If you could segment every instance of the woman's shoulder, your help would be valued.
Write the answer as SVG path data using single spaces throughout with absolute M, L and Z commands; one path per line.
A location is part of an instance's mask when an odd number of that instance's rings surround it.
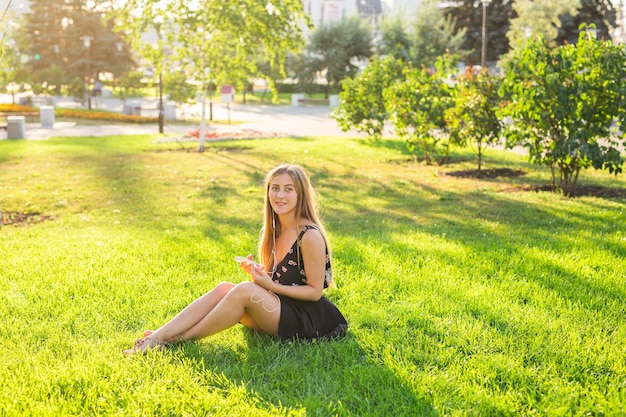
M 300 223 L 299 227 L 300 229 L 300 236 L 304 236 L 312 234 L 316 234 L 322 236 L 322 234 L 320 226 L 314 223 L 307 220 Z
M 313 245 L 321 247 L 325 247 L 325 241 L 320 227 L 312 223 L 310 224 L 302 224 L 301 227 L 300 238 L 301 244 L 308 245 Z

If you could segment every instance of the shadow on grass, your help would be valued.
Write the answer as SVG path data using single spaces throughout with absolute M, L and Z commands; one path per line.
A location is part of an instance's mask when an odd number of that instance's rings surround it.
M 362 145 L 374 149 L 383 149 L 395 152 L 400 155 L 402 155 L 402 159 L 392 159 L 388 161 L 391 163 L 401 164 L 408 163 L 423 163 L 425 159 L 424 153 L 409 150 L 406 140 L 400 139 L 380 139 L 376 140 L 372 139 L 361 139 L 357 141 Z M 475 159 L 475 157 L 469 157 L 465 155 L 461 155 L 450 152 L 445 159 L 445 163 L 438 165 L 436 161 L 439 159 L 436 155 L 430 155 L 433 159 L 433 165 L 444 167 L 456 163 L 471 161 Z
M 384 149 L 391 150 L 404 155 L 413 155 L 414 153 L 410 151 L 407 147 L 406 141 L 398 139 L 381 139 L 377 140 L 371 139 L 362 139 L 358 141 L 362 144 L 362 145 L 376 149 Z
M 247 346 L 244 352 L 235 352 L 229 348 L 200 341 L 181 346 L 186 361 L 190 359 L 200 378 L 207 378 L 207 369 L 215 375 L 224 375 L 228 380 L 228 385 L 232 387 L 245 386 L 251 397 L 258 399 L 257 406 L 267 412 L 298 410 L 304 409 L 307 415 L 364 415 L 395 416 L 406 415 L 437 416 L 436 412 L 429 400 L 419 397 L 387 367 L 379 363 L 377 354 L 364 349 L 350 332 L 340 339 L 328 342 L 284 342 L 243 329 Z
M 352 262 L 355 269 L 373 267 L 367 263 L 367 255 L 358 252 L 365 242 L 374 242 L 394 259 L 413 259 L 423 257 L 418 246 L 399 242 L 397 237 L 418 231 L 434 235 L 445 235 L 445 239 L 460 244 L 466 252 L 485 259 L 505 259 L 509 256 L 516 257 L 529 248 L 535 247 L 540 250 L 558 254 L 567 265 L 570 253 L 580 250 L 580 244 L 571 235 L 571 231 L 580 231 L 580 237 L 590 245 L 621 257 L 626 257 L 626 245 L 605 238 L 612 235 L 625 223 L 616 219 L 604 221 L 588 216 L 585 211 L 581 212 L 562 207 L 557 200 L 566 198 L 557 196 L 553 207 L 508 198 L 505 194 L 443 190 L 416 183 L 388 184 L 360 180 L 347 175 L 343 178 L 334 178 L 327 182 L 323 175 L 319 178 L 325 187 L 333 189 L 332 195 L 342 197 L 332 203 L 333 209 L 328 212 L 326 219 L 333 232 L 354 242 L 343 249 L 345 253 L 335 253 L 336 257 L 344 256 Z M 569 301 L 597 310 L 596 300 L 604 299 L 614 303 L 622 302 L 625 296 L 624 291 L 584 282 L 580 276 L 566 274 L 568 279 L 551 281 L 547 287 Z M 533 278 L 533 271 L 521 264 L 505 272 L 523 275 L 547 285 L 540 277 Z M 463 267 L 465 260 L 450 257 L 449 265 Z M 552 267 L 546 266 L 550 274 L 563 275 Z M 343 184 L 348 183 L 359 184 L 351 189 Z M 607 211 L 610 203 L 599 208 Z M 437 252 L 436 257 L 448 256 Z M 575 286 L 570 283 L 579 281 Z

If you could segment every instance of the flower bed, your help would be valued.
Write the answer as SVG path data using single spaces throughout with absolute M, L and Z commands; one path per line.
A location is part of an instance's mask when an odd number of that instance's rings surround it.
M 37 109 L 29 106 L 20 105 L 12 104 L 0 104 L 0 112 L 13 113 L 21 113 L 37 111 Z
M 155 123 L 159 120 L 157 117 L 151 117 L 132 115 L 101 111 L 61 108 L 55 108 L 54 112 L 56 117 L 72 118 L 103 121 L 110 122 L 119 122 L 144 124 Z M 37 112 L 39 108 L 13 104 L 0 104 L 0 112 L 13 113 Z
M 57 117 L 76 118 L 91 120 L 97 120 L 115 122 L 140 123 L 155 123 L 158 121 L 157 117 L 150 117 L 124 114 L 100 111 L 94 111 L 77 109 L 55 108 L 55 114 Z
M 284 133 L 278 132 L 267 132 L 251 129 L 243 129 L 239 131 L 215 132 L 217 131 L 206 131 L 204 135 L 205 139 L 216 140 L 239 139 L 268 138 L 284 137 L 288 135 Z M 198 140 L 200 136 L 200 129 L 195 129 L 190 131 L 189 130 L 187 137 L 189 138 Z

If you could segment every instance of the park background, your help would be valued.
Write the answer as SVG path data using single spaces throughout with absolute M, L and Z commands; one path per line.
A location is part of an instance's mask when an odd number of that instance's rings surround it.
M 232 110 L 277 121 L 271 130 L 265 119 L 256 138 L 209 136 L 201 149 L 194 133 L 205 123 L 208 132 L 241 132 L 252 118 L 225 120 L 221 101 L 216 98 L 216 120 L 194 118 L 161 124 L 157 118 L 110 111 L 89 100 L 87 84 L 111 65 L 111 57 L 141 57 L 132 41 L 117 49 L 117 37 L 93 38 L 93 47 L 108 38 L 108 60 L 85 60 L 87 49 L 78 36 L 73 49 L 58 48 L 64 73 L 81 76 L 72 95 L 70 84 L 20 81 L 12 70 L 50 64 L 50 52 L 20 57 L 35 42 L 3 39 L 3 87 L 8 108 L 20 110 L 12 101 L 60 98 L 74 102 L 73 109 L 54 108 L 58 126 L 46 130 L 30 122 L 25 140 L 0 140 L 0 207 L 4 221 L 0 233 L 0 291 L 4 300 L 0 307 L 0 413 L 4 415 L 350 415 L 625 415 L 626 393 L 624 268 L 626 256 L 625 179 L 604 169 L 581 169 L 575 194 L 555 188 L 549 166 L 529 162 L 529 148 L 497 141 L 482 149 L 483 170 L 478 173 L 475 142 L 451 147 L 443 163 L 428 162 L 424 151 L 396 133 L 387 119 L 381 137 L 363 136 L 356 125 L 341 134 L 328 102 L 291 106 L 291 94 L 305 87 L 290 80 L 287 92 L 239 91 Z M 158 326 L 219 281 L 245 279 L 232 257 L 255 252 L 261 218 L 263 174 L 280 162 L 296 162 L 306 167 L 320 195 L 322 214 L 330 235 L 337 287 L 326 294 L 343 310 L 352 327 L 344 338 L 327 343 L 283 343 L 236 327 L 211 338 L 125 359 L 121 352 L 144 330 Z M 118 105 L 130 100 L 158 102 L 166 67 L 155 65 L 126 89 L 108 85 Z M 550 39 L 552 51 L 577 51 L 584 47 L 622 51 L 604 42 L 611 26 L 609 17 L 598 20 L 595 35 L 561 19 L 561 28 L 573 28 L 580 45 L 565 47 L 560 29 Z M 318 84 L 331 71 L 321 71 L 304 97 L 322 99 L 332 92 L 351 98 L 334 77 Z M 473 50 L 464 58 L 470 68 L 483 58 L 495 62 L 493 46 L 481 55 L 480 24 L 475 24 Z M 367 68 L 344 66 L 341 71 L 363 83 Z M 622 134 L 611 129 L 615 137 L 600 137 L 621 146 L 615 167 L 621 167 Z M 94 12 L 80 2 L 66 2 L 71 12 Z M 471 16 L 480 21 L 487 9 L 470 5 Z M 173 51 L 160 43 L 154 64 Z M 191 105 L 209 91 L 195 85 Z M 232 75 L 233 86 L 250 76 L 244 71 Z M 579 144 L 598 146 L 597 137 L 585 138 Z M 78 18 L 64 28 L 81 31 Z M 46 134 L 37 141 L 27 135 L 35 130 Z M 420 85 L 441 87 L 434 77 Z M 595 79 L 582 79 L 596 92 Z M 493 11 L 509 3 L 493 1 Z M 431 69 L 436 57 L 420 56 L 428 62 Z M 54 46 L 52 36 L 38 39 Z M 498 25 L 494 37 L 506 37 Z M 5 90 L 12 81 L 20 90 Z

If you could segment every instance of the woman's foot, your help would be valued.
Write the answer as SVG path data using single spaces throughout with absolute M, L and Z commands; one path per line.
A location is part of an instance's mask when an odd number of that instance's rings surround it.
M 173 338 L 163 342 L 162 343 L 168 344 L 172 344 L 183 341 L 179 338 Z M 144 337 L 148 337 L 155 333 L 157 331 L 153 330 L 146 330 L 142 333 Z
M 136 340 L 132 348 L 130 349 L 123 350 L 123 354 L 127 355 L 131 355 L 137 353 L 143 353 L 149 350 L 157 349 L 161 349 L 167 346 L 168 342 L 159 341 L 150 337 L 144 337 Z

